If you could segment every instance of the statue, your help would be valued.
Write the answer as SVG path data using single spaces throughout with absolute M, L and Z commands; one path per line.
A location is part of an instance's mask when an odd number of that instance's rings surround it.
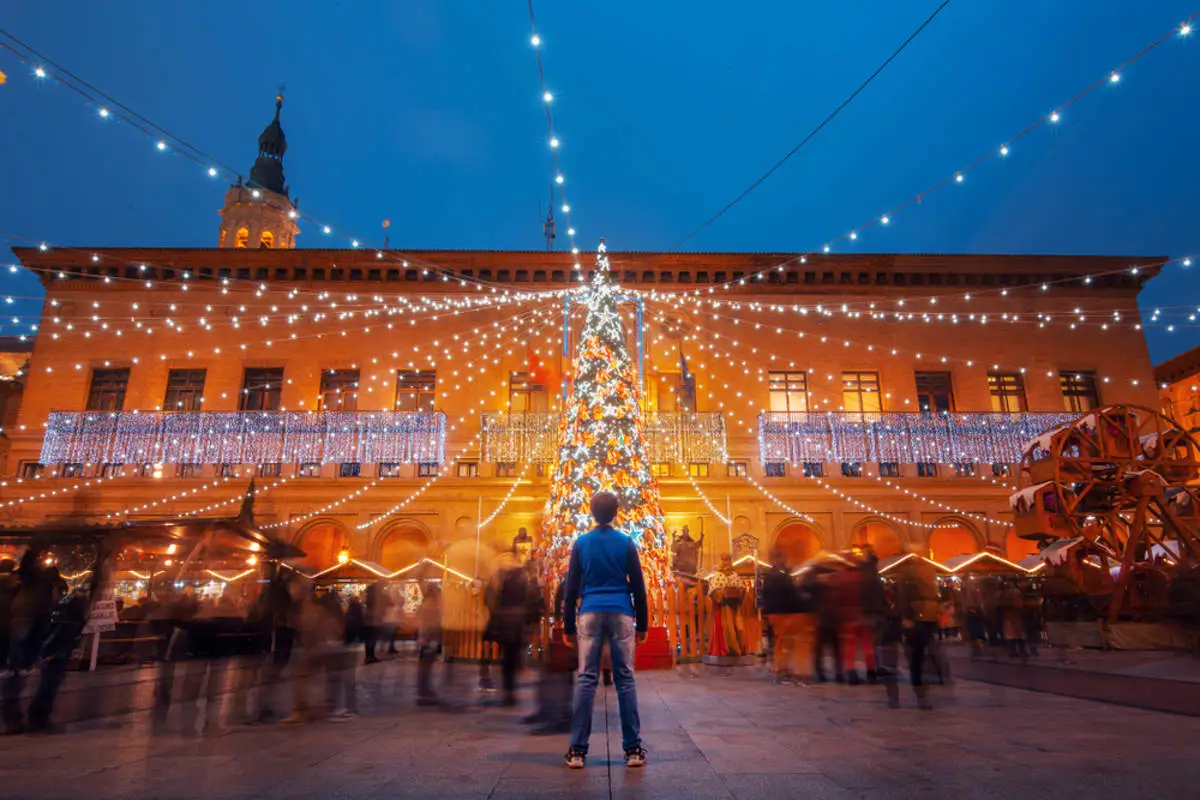
M 747 592 L 746 582 L 735 572 L 730 554 L 723 554 L 721 558 L 721 566 L 709 577 L 708 595 L 714 603 L 714 612 L 708 655 L 722 657 L 738 657 L 744 655 L 747 649 L 744 642 L 741 606 Z
M 673 568 L 676 573 L 688 576 L 694 576 L 699 572 L 701 549 L 704 538 L 703 531 L 698 540 L 691 538 L 689 526 L 683 525 L 682 535 L 676 534 L 672 535 Z
M 528 562 L 532 553 L 533 543 L 533 539 L 529 534 L 525 527 L 519 527 L 517 535 L 513 538 L 512 551 L 516 556 L 519 563 L 524 564 Z

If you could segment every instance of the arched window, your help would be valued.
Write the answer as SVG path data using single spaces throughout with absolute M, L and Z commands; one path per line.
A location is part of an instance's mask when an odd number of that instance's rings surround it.
M 227 229 L 223 227 L 220 230 L 219 247 L 224 247 L 225 245 L 227 234 Z
M 274 235 L 268 230 L 264 230 L 261 234 L 259 246 L 262 249 L 271 249 L 274 245 Z
M 424 557 L 431 556 L 429 538 L 423 530 L 411 525 L 400 524 L 387 531 L 380 544 L 379 562 L 386 570 L 394 571 L 410 566 Z
M 978 552 L 980 548 L 978 541 L 974 533 L 961 524 L 950 524 L 946 527 L 940 527 L 933 530 L 929 537 L 930 558 L 940 563 L 957 556 L 972 554 Z
M 242 227 L 236 230 L 234 248 L 246 248 L 249 240 L 249 231 L 247 227 Z
M 897 555 L 902 552 L 901 540 L 895 531 L 887 524 L 879 521 L 869 521 L 861 524 L 854 531 L 852 537 L 852 544 L 861 546 L 869 544 L 878 558 L 882 559 Z
M 316 522 L 301 535 L 298 545 L 306 554 L 303 560 L 304 566 L 320 570 L 338 564 L 338 553 L 349 544 L 346 532 L 337 525 L 327 522 Z
M 822 546 L 818 534 L 811 526 L 801 523 L 791 523 L 779 531 L 774 546 L 783 552 L 785 562 L 790 569 L 797 567 L 820 552 Z

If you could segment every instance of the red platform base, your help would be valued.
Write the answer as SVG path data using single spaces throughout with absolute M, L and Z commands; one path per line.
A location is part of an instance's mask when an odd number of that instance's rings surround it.
M 635 655 L 635 671 L 658 670 L 671 670 L 674 666 L 674 654 L 671 649 L 666 627 L 649 627 L 646 642 L 637 647 Z

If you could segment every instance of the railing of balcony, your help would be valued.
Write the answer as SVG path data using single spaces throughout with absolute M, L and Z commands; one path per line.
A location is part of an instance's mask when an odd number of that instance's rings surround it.
M 646 412 L 644 417 L 647 457 L 650 462 L 725 462 L 727 458 L 725 422 L 722 414 L 711 412 Z M 515 413 L 500 412 L 483 414 L 481 420 L 481 447 L 483 460 L 496 462 L 552 463 L 557 457 L 559 415 L 555 413 Z
M 1045 430 L 1075 419 L 1078 415 L 1067 413 L 952 413 L 948 414 L 888 413 L 870 414 L 765 412 L 759 415 L 760 458 L 764 462 L 884 462 L 907 463 L 1019 463 L 1025 445 Z
M 291 463 L 334 462 L 443 463 L 445 453 L 446 416 L 441 413 L 389 412 L 281 412 L 275 411 L 229 412 L 86 411 L 50 413 L 40 458 L 41 463 Z

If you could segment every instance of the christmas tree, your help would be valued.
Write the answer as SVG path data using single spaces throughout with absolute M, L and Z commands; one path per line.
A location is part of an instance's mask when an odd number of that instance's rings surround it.
M 558 441 L 558 457 L 552 472 L 550 490 L 542 525 L 542 540 L 547 553 L 543 565 L 554 578 L 564 577 L 571 546 L 576 537 L 594 526 L 589 509 L 593 494 L 604 489 L 615 493 L 620 501 L 620 511 L 614 525 L 637 542 L 648 586 L 656 587 L 668 574 L 666 536 L 657 483 L 646 460 L 638 378 L 627 349 L 605 246 L 602 240 L 597 254 L 595 274 L 585 295 L 587 315 L 573 370 L 573 386 L 561 418 Z

